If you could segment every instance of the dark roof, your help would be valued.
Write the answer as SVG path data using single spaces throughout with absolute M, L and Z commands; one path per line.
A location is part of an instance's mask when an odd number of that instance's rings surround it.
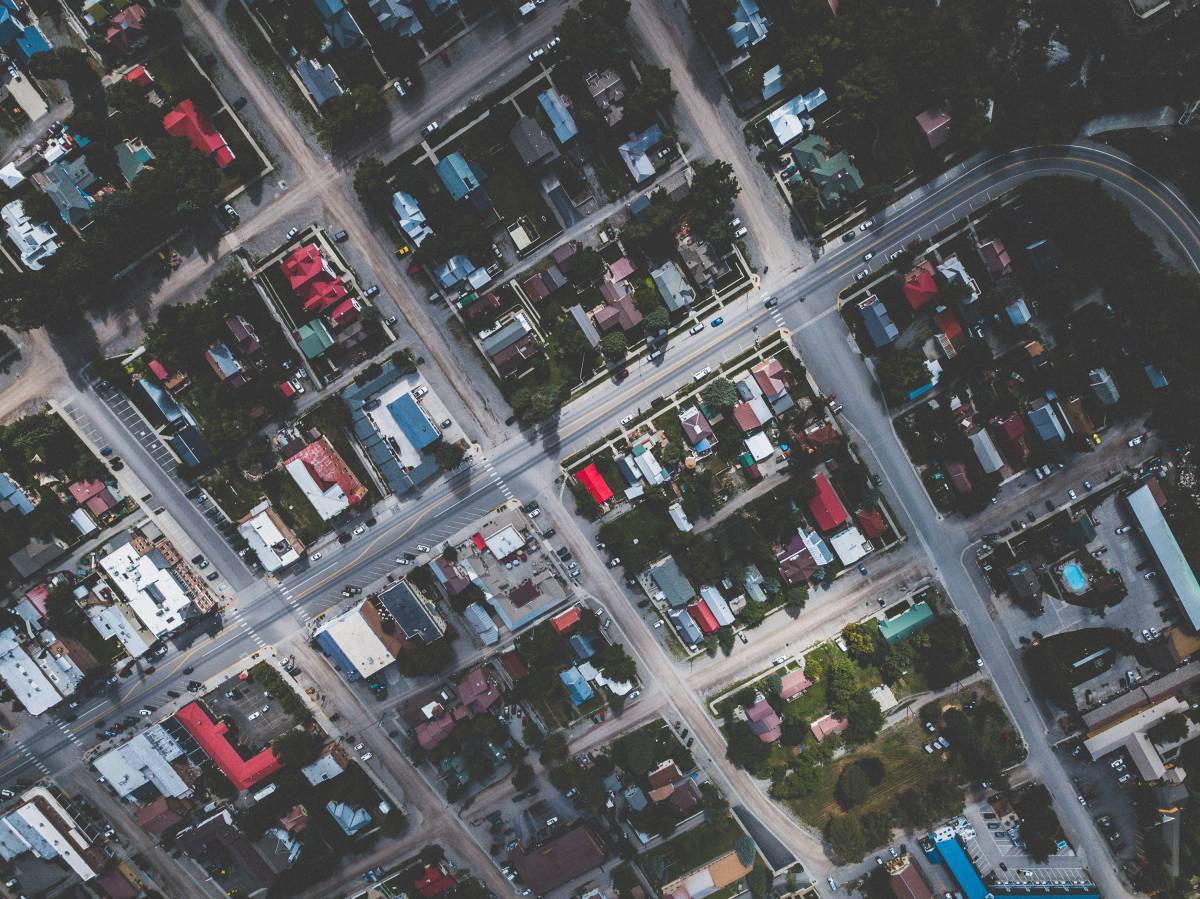
M 559 154 L 545 133 L 533 118 L 522 116 L 510 132 L 509 137 L 525 164 L 531 166 L 550 160 Z
M 402 580 L 390 586 L 378 595 L 378 600 L 393 618 L 409 639 L 419 638 L 427 645 L 442 636 L 442 631 L 424 603 L 408 582 Z
M 588 824 L 581 824 L 536 847 L 527 849 L 519 846 L 510 853 L 510 859 L 524 882 L 538 895 L 542 895 L 570 881 L 603 863 L 608 856 L 597 836 Z

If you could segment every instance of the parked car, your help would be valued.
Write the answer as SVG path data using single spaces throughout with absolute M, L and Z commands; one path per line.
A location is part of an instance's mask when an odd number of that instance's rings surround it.
M 724 318 L 719 316 L 710 321 L 710 325 L 713 327 L 717 327 L 723 324 Z
M 874 251 L 869 251 L 863 255 L 863 261 L 870 261 L 875 255 Z
M 438 130 L 439 126 L 438 121 L 431 121 L 421 129 L 421 135 L 424 137 L 428 137 Z
M 1143 442 L 1145 438 L 1145 434 L 1133 438 L 1127 441 L 1127 447 L 1135 447 L 1139 445 Z
M 1131 530 L 1131 525 L 1123 525 L 1115 530 L 1115 534 L 1120 535 L 1127 533 Z
M 698 371 L 692 376 L 695 381 L 703 380 L 706 377 L 711 374 L 712 370 L 711 366 L 706 366 Z
M 698 323 L 689 329 L 689 334 L 694 335 L 700 333 L 706 328 L 703 322 Z
M 536 61 L 546 53 L 546 49 L 543 47 L 537 47 L 528 54 L 528 61 L 532 63 Z
M 377 285 L 372 285 L 365 290 L 363 295 L 367 298 L 372 298 L 376 296 L 380 293 L 380 287 Z
M 366 529 L 365 525 L 359 525 L 353 529 L 352 533 L 355 537 L 365 533 Z
M 333 234 L 333 240 L 338 243 L 345 242 L 349 236 L 347 230 L 341 229 L 343 230 L 339 230 Z
M 635 416 L 631 414 L 626 416 L 621 419 L 620 423 L 623 427 L 629 424 L 634 420 Z
M 860 282 L 866 279 L 870 273 L 870 269 L 865 269 L 858 272 L 855 276 L 855 281 Z
M 862 232 L 866 232 L 875 226 L 874 218 L 869 218 L 859 225 L 859 230 Z

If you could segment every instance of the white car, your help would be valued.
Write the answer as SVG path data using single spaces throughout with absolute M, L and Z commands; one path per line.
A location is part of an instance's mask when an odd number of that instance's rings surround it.
M 734 238 L 739 240 L 747 236 L 748 230 L 744 226 L 737 229 L 734 233 Z
M 297 227 L 293 227 L 287 232 L 286 239 L 290 240 L 297 236 L 300 229 Z
M 358 536 L 366 532 L 366 528 L 364 525 L 360 525 L 353 529 L 352 534 Z
M 373 757 L 373 752 L 366 752 L 361 755 L 360 758 L 363 762 L 371 760 Z
M 695 373 L 693 376 L 694 381 L 699 381 L 711 374 L 712 370 L 711 366 L 706 366 Z
M 1073 489 L 1069 489 L 1068 492 L 1069 499 L 1073 501 L 1077 499 L 1077 492 Z
M 534 62 L 546 53 L 546 49 L 543 47 L 538 47 L 528 54 L 528 62 Z
M 265 704 L 259 709 L 260 713 L 265 713 L 269 711 L 270 710 L 270 706 Z
M 875 255 L 874 251 L 869 251 L 863 255 L 863 261 L 870 261 Z
M 365 743 L 360 742 L 354 746 L 354 750 L 361 752 L 365 747 Z
M 528 512 L 528 517 L 531 519 L 536 518 L 540 516 L 541 512 L 540 508 L 536 508 Z
M 859 230 L 862 232 L 866 232 L 874 227 L 875 223 L 873 219 L 868 219 L 859 226 Z
M 870 273 L 870 269 L 865 269 L 858 272 L 855 276 L 855 281 L 860 282 L 864 280 Z
M 438 130 L 440 124 L 436 121 L 432 121 L 422 128 L 421 133 L 423 137 L 428 137 Z
M 783 665 L 786 661 L 786 657 L 779 657 L 772 660 L 772 665 Z
M 838 885 L 834 879 L 830 876 L 827 876 L 827 882 L 829 887 L 832 891 L 836 891 L 838 889 Z
M 413 397 L 418 399 L 422 397 L 428 393 L 428 387 L 421 385 L 416 388 L 411 392 Z
M 310 562 L 314 563 L 318 561 L 322 558 L 322 554 L 318 552 L 319 553 L 314 553 L 310 555 Z
M 257 719 L 257 718 L 261 717 L 262 712 L 255 712 L 248 715 L 248 720 L 252 721 Z
M 635 416 L 633 415 L 628 415 L 621 419 L 621 425 L 626 426 L 634 420 Z
M 429 546 L 422 544 L 417 544 L 416 548 L 418 552 L 429 552 L 431 551 Z
M 1127 441 L 1127 446 L 1131 447 L 1135 447 L 1141 444 L 1145 440 L 1145 435 L 1140 435 Z
M 698 334 L 704 330 L 705 326 L 703 323 L 698 323 L 689 329 L 689 334 L 692 335 Z

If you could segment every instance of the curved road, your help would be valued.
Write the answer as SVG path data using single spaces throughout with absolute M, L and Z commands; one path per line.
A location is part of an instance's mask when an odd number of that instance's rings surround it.
M 38 759 L 53 766 L 76 766 L 75 743 L 101 714 L 109 719 L 159 696 L 174 682 L 183 663 L 195 665 L 200 679 L 254 650 L 247 630 L 269 641 L 283 638 L 337 600 L 343 580 L 386 569 L 398 551 L 448 535 L 472 510 L 499 505 L 503 481 L 523 499 L 538 496 L 559 507 L 553 484 L 560 459 L 591 444 L 637 408 L 649 412 L 652 400 L 690 382 L 693 370 L 744 349 L 757 332 L 765 335 L 782 324 L 792 331 L 809 371 L 825 389 L 836 392 L 845 408 L 845 424 L 883 478 L 883 489 L 909 534 L 923 546 L 959 609 L 1004 700 L 1029 745 L 1029 763 L 1060 801 L 1063 823 L 1074 847 L 1099 847 L 1089 863 L 1104 896 L 1128 895 L 1085 811 L 1069 799 L 1075 791 L 1043 738 L 1046 727 L 1037 704 L 1029 702 L 1014 653 L 988 613 L 985 590 L 975 574 L 959 561 L 968 541 L 963 528 L 936 515 L 894 434 L 878 390 L 836 311 L 837 294 L 863 266 L 862 253 L 873 250 L 878 260 L 915 239 L 929 237 L 1025 180 L 1052 175 L 1097 179 L 1158 222 L 1196 271 L 1200 272 L 1200 220 L 1177 191 L 1121 155 L 1088 144 L 1016 150 L 961 165 L 876 215 L 877 227 L 851 244 L 831 244 L 828 252 L 799 275 L 771 277 L 762 291 L 723 310 L 725 324 L 696 336 L 675 338 L 659 365 L 633 362 L 631 376 L 619 387 L 606 381 L 567 406 L 553 427 L 513 434 L 490 451 L 485 459 L 418 498 L 406 500 L 367 535 L 346 547 L 333 546 L 317 564 L 282 584 L 256 582 L 238 594 L 233 628 L 162 666 L 97 714 L 85 715 L 68 729 L 49 720 L 25 737 L 20 750 L 0 754 L 0 779 L 11 780 Z M 717 734 L 693 695 L 676 696 L 680 717 L 689 723 L 726 782 L 808 862 L 819 870 L 822 849 L 815 839 L 792 823 L 743 773 L 728 766 Z M 614 575 L 578 544 L 581 556 L 588 555 L 589 586 L 608 606 L 642 661 L 644 678 L 651 676 L 672 687 L 680 683 L 678 671 L 640 619 Z M 129 446 L 123 454 L 140 470 L 155 465 L 137 446 Z M 559 514 L 582 541 L 588 540 L 579 521 Z M 761 301 L 768 291 L 780 297 L 776 310 L 765 310 Z

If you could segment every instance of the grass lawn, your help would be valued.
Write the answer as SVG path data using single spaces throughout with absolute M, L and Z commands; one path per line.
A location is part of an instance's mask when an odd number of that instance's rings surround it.
M 665 844 L 646 853 L 641 857 L 640 866 L 653 883 L 656 878 L 659 885 L 666 883 L 734 849 L 737 838 L 743 834 L 730 814 L 721 818 L 706 822 L 674 838 Z M 665 866 L 659 879 L 656 859 L 662 859 Z
M 789 712 L 803 720 L 811 722 L 823 716 L 828 710 L 829 704 L 827 686 L 824 678 L 818 678 L 812 687 L 789 704 Z M 873 667 L 860 665 L 851 661 L 850 666 L 854 672 L 857 685 L 868 690 L 878 686 L 881 682 L 878 670 Z M 822 644 L 805 655 L 807 660 L 817 659 L 823 669 L 827 670 L 835 656 L 845 656 L 832 642 Z
M 911 788 L 921 791 L 946 765 L 937 754 L 926 754 L 923 749 L 923 731 L 919 721 L 913 720 L 886 730 L 870 744 L 845 755 L 826 767 L 826 776 L 812 794 L 801 798 L 787 800 L 787 804 L 798 817 L 815 827 L 822 827 L 830 816 L 839 816 L 845 814 L 834 797 L 835 787 L 842 770 L 863 757 L 876 757 L 884 764 L 884 780 L 873 789 L 870 797 L 854 809 L 855 814 L 871 811 L 888 811 L 901 791 Z
M 281 470 L 273 473 L 263 480 L 263 486 L 274 507 L 300 540 L 305 544 L 309 544 L 326 531 L 328 527 L 288 474 Z
M 249 482 L 234 465 L 223 465 L 200 479 L 200 483 L 219 506 L 233 519 L 237 520 L 248 514 L 251 508 L 259 502 L 263 494 L 263 485 Z

